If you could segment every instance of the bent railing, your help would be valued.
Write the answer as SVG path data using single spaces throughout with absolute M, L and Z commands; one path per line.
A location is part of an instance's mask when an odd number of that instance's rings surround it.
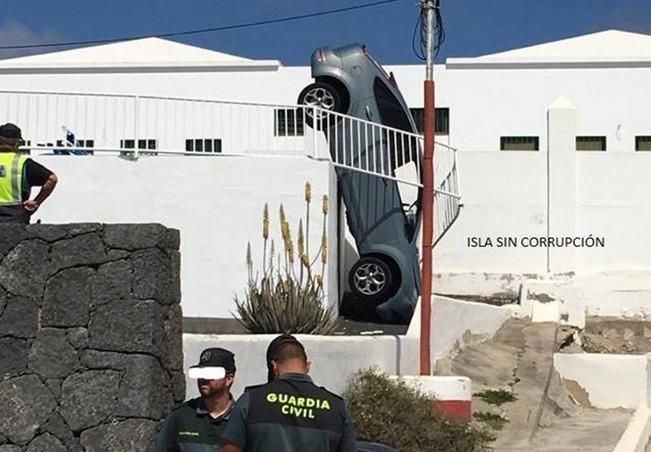
M 117 155 L 132 159 L 156 156 L 190 156 L 257 155 L 304 156 L 318 160 L 327 160 L 337 167 L 368 174 L 395 181 L 406 191 L 422 189 L 421 166 L 423 136 L 312 106 L 290 105 L 138 95 L 50 92 L 40 91 L 6 91 L 0 91 L 0 114 L 3 120 L 17 123 L 22 129 L 26 142 L 24 149 L 34 154 Z M 441 143 L 436 143 L 434 172 L 436 232 L 435 243 L 440 240 L 458 217 L 461 206 L 457 150 Z

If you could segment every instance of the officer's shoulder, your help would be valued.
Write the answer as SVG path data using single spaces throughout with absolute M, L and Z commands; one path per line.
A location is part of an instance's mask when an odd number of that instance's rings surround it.
M 265 383 L 261 384 L 248 386 L 244 388 L 244 393 L 250 392 L 257 389 L 261 388 L 267 385 L 269 383 Z
M 186 401 L 180 402 L 173 406 L 170 414 L 181 413 L 182 411 L 189 410 L 195 411 L 198 405 L 200 398 L 191 399 Z
M 326 388 L 322 386 L 319 386 L 319 388 L 335 398 L 340 400 L 344 402 L 344 398 L 340 395 L 331 391 Z

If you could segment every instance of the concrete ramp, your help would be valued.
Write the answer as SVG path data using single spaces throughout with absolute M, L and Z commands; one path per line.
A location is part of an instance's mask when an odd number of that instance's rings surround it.
M 557 348 L 559 331 L 557 323 L 534 323 L 521 319 L 510 319 L 500 328 L 492 339 L 464 348 L 447 362 L 436 363 L 440 372 L 471 377 L 473 386 L 473 412 L 478 413 L 490 413 L 497 414 L 508 420 L 496 433 L 497 439 L 493 445 L 495 452 L 552 451 L 588 450 L 592 452 L 612 450 L 630 417 L 628 410 L 598 410 L 588 407 L 581 407 L 568 396 L 560 376 L 553 368 L 553 355 Z M 487 389 L 511 391 L 517 400 L 497 406 L 489 404 L 475 395 L 479 392 Z M 578 444 L 589 440 L 589 449 L 576 448 Z

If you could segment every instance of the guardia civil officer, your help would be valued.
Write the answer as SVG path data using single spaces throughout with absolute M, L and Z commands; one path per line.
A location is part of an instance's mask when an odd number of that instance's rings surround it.
M 208 348 L 201 353 L 199 363 L 189 368 L 189 377 L 197 380 L 200 397 L 185 402 L 171 413 L 165 421 L 158 435 L 154 452 L 215 452 L 222 444 L 222 433 L 231 413 L 234 403 L 230 390 L 233 383 L 236 370 L 234 356 L 232 352 L 222 348 Z
M 50 195 L 58 182 L 57 176 L 51 171 L 18 151 L 18 147 L 23 143 L 22 130 L 14 124 L 8 123 L 0 126 L 0 222 L 22 223 L 27 224 L 30 218 Z M 34 199 L 29 199 L 32 186 L 41 186 L 40 191 Z
M 270 344 L 267 356 L 274 379 L 266 384 L 247 388 L 236 404 L 223 434 L 224 445 L 220 451 L 225 452 L 355 452 L 355 432 L 351 416 L 343 399 L 322 387 L 315 386 L 308 374 L 310 367 L 303 345 L 292 336 L 284 335 Z

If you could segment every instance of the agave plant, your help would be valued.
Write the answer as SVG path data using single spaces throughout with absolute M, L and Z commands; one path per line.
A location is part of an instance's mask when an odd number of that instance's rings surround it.
M 327 236 L 326 231 L 328 208 L 328 198 L 324 194 L 322 202 L 322 240 L 313 260 L 310 259 L 309 237 L 310 207 L 312 196 L 310 183 L 305 183 L 306 221 L 304 231 L 302 218 L 298 224 L 296 248 L 293 243 L 291 228 L 281 203 L 279 210 L 279 223 L 283 246 L 278 256 L 275 255 L 274 242 L 269 235 L 270 222 L 268 205 L 266 203 L 263 210 L 263 251 L 262 276 L 253 273 L 253 260 L 250 243 L 247 245 L 246 260 L 248 271 L 248 281 L 246 290 L 242 298 L 235 296 L 235 300 L 239 322 L 251 333 L 283 333 L 332 334 L 337 326 L 333 311 L 324 307 L 324 275 L 327 262 Z M 320 260 L 320 272 L 314 271 Z M 276 256 L 278 264 L 274 263 Z

